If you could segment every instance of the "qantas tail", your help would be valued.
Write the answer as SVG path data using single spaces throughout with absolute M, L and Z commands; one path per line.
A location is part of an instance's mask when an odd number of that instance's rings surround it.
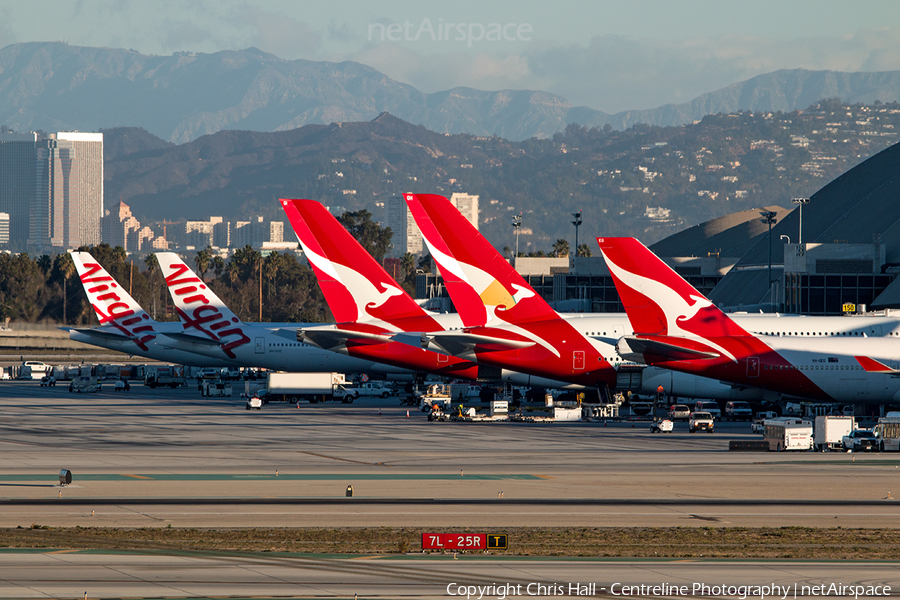
M 512 324 L 538 320 L 559 319 L 558 315 L 530 286 L 500 254 L 444 196 L 426 194 L 404 194 L 405 198 L 447 285 L 465 326 L 482 326 L 496 318 Z
M 70 254 L 88 298 L 102 326 L 114 327 L 124 336 L 130 338 L 143 350 L 147 350 L 146 343 L 155 338 L 154 321 L 144 310 L 89 253 L 73 251 Z
M 331 310 L 338 322 L 360 322 L 373 320 L 391 323 L 403 319 L 408 330 L 432 331 L 438 328 L 429 314 L 411 298 L 320 202 L 310 200 L 281 199 L 282 205 L 317 278 Z M 408 320 L 423 320 L 417 325 Z
M 750 335 L 635 238 L 597 238 L 598 242 L 632 326 L 635 334 L 648 335 L 703 338 L 729 336 L 745 337 Z
M 177 254 L 169 252 L 160 252 L 156 257 L 179 316 L 186 336 L 199 337 L 219 345 L 228 357 L 235 358 L 234 348 L 249 343 L 250 339 L 244 331 L 242 322 L 200 278 L 185 264 Z M 177 334 L 166 334 L 178 338 Z

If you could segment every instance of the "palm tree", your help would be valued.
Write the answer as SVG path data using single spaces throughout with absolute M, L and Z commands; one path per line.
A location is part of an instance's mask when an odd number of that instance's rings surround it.
M 212 258 L 212 248 L 208 245 L 207 248 L 196 253 L 195 258 L 195 262 L 200 279 L 205 281 L 205 273 L 209 269 Z
M 152 253 L 145 256 L 144 263 L 148 273 L 148 279 L 153 287 L 154 291 L 153 314 L 153 318 L 157 319 L 156 310 L 156 301 L 160 294 L 160 290 L 156 285 L 157 279 L 156 275 L 160 272 L 158 260 L 155 254 Z M 164 299 L 164 301 L 167 311 L 168 305 L 167 300 L 168 296 L 167 293 Z
M 268 255 L 264 261 L 264 273 L 267 279 L 269 279 L 269 296 L 271 297 L 272 293 L 272 289 L 275 284 L 278 270 L 282 262 L 282 257 L 278 252 L 273 252 Z M 275 292 L 277 293 L 277 286 Z
M 410 280 L 415 271 L 416 263 L 415 255 L 407 251 L 401 258 L 401 266 L 404 276 L 404 280 Z
M 212 265 L 213 269 L 215 278 L 220 278 L 225 268 L 225 260 L 219 255 L 213 256 Z
M 77 271 L 70 255 L 66 253 L 67 254 L 59 254 L 57 257 L 55 266 L 63 279 L 63 323 L 67 323 L 67 280 Z
M 568 257 L 569 253 L 569 244 L 567 240 L 563 239 L 558 239 L 553 246 L 553 252 L 556 257 Z
M 587 244 L 580 244 L 577 249 L 576 256 L 581 257 L 592 257 L 591 247 Z
M 52 262 L 50 256 L 46 254 L 42 254 L 37 260 L 37 264 L 45 276 L 50 270 L 52 266 Z
M 121 246 L 117 246 L 112 249 L 111 258 L 114 263 L 119 263 L 123 264 L 127 262 L 127 253 L 125 249 Z

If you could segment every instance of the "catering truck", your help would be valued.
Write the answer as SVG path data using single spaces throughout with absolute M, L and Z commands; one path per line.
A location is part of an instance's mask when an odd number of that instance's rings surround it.
M 842 449 L 842 438 L 851 432 L 856 428 L 854 416 L 818 416 L 815 418 L 814 437 L 814 443 L 816 450 L 822 451 L 829 450 L 838 450 Z
M 293 373 L 283 372 L 269 372 L 267 378 L 266 397 L 267 401 L 279 400 L 283 401 L 296 402 L 300 400 L 308 400 L 311 404 L 331 400 L 340 400 L 346 403 L 353 403 L 354 393 L 348 393 L 343 387 L 345 383 L 345 374 L 328 372 Z

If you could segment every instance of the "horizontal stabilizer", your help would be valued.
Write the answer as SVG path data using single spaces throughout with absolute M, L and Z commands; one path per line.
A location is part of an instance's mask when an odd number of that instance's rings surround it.
M 667 337 L 666 340 L 642 338 L 633 336 L 625 336 L 618 341 L 616 346 L 618 354 L 627 360 L 634 360 L 641 361 L 643 357 L 650 356 L 659 357 L 660 361 L 675 361 L 720 358 L 720 353 L 698 350 L 679 343 L 686 340 L 675 337 Z
M 422 339 L 427 343 L 422 345 L 430 350 L 432 346 L 439 350 L 455 356 L 464 357 L 474 357 L 474 352 L 476 345 L 480 351 L 493 351 L 516 350 L 533 346 L 535 342 L 528 340 L 512 340 L 490 336 L 460 332 L 432 333 Z
M 900 375 L 900 371 L 892 368 L 878 361 L 868 357 L 862 356 L 856 356 L 855 358 L 866 372 L 890 374 L 895 375 Z
M 199 346 L 207 348 L 213 347 L 220 348 L 222 343 L 219 341 L 180 332 L 168 332 L 163 334 L 164 336 L 172 339 L 178 342 Z
M 330 350 L 344 347 L 348 341 L 364 342 L 367 341 L 380 344 L 391 342 L 390 336 L 388 335 L 357 331 L 351 331 L 342 329 L 326 328 L 307 328 L 296 330 L 296 340 Z
M 115 331 L 96 328 L 69 328 L 70 335 L 73 332 L 92 338 L 99 340 L 118 342 L 116 341 L 127 342 L 133 341 L 132 339 Z

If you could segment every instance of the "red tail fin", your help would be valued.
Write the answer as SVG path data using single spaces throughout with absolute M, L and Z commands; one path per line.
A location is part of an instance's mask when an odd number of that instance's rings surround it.
M 433 259 L 439 267 L 443 281 L 451 297 L 463 323 L 468 327 L 483 326 L 488 320 L 487 310 L 478 293 L 469 281 L 465 272 L 453 256 L 452 252 L 418 199 L 417 195 L 406 193 L 404 197 L 412 215 L 423 236 L 425 242 Z
M 282 199 L 281 203 L 319 280 L 321 288 L 332 311 L 339 322 L 350 322 L 376 320 L 393 323 L 401 319 L 406 320 L 405 327 L 412 327 L 418 331 L 431 331 L 440 329 L 429 315 L 402 289 L 360 244 L 350 235 L 321 203 L 309 200 L 291 200 Z M 409 319 L 422 319 L 421 323 L 410 323 Z
M 726 336 L 749 336 L 746 332 L 640 242 L 633 238 L 596 238 L 614 280 L 618 292 L 636 334 L 679 336 L 694 336 L 704 338 Z
M 530 286 L 500 254 L 445 197 L 427 194 L 405 195 L 418 225 L 421 218 L 420 227 L 429 244 L 443 277 L 452 283 L 447 290 L 452 294 L 457 290 L 453 299 L 467 327 L 485 324 L 465 322 L 466 317 L 473 319 L 486 308 L 488 320 L 495 317 L 510 323 L 522 323 L 537 320 L 559 319 L 558 315 Z M 469 290 L 458 292 L 464 284 Z

